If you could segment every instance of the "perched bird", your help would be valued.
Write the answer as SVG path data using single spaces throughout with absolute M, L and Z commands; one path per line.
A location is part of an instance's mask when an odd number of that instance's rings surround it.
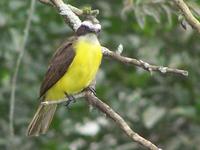
M 99 67 L 101 63 L 102 55 L 101 46 L 99 42 L 97 37 L 97 33 L 99 33 L 101 28 L 100 24 L 95 23 L 91 21 L 87 20 L 87 21 L 82 22 L 75 35 L 66 42 L 59 47 L 53 56 L 51 60 L 47 71 L 40 89 L 40 98 L 44 101 L 54 101 L 59 100 L 74 94 L 80 92 L 85 88 L 88 87 L 92 80 L 94 79 Z M 40 104 L 33 118 L 28 127 L 27 134 L 29 136 L 37 136 L 46 133 L 53 118 L 54 114 L 56 110 L 57 104 L 44 105 Z

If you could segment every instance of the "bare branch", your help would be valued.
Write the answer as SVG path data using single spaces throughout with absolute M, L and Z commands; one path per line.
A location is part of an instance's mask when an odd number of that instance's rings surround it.
M 80 98 L 84 98 L 87 100 L 88 104 L 96 108 L 100 111 L 104 113 L 116 123 L 123 131 L 129 138 L 138 143 L 151 150 L 162 150 L 155 145 L 149 141 L 145 139 L 131 129 L 129 126 L 119 114 L 118 114 L 110 107 L 94 95 L 91 91 L 88 90 L 74 95 L 72 96 L 76 99 Z M 66 98 L 64 99 L 52 101 L 47 101 L 40 103 L 43 105 L 59 104 L 65 102 L 66 102 L 70 99 Z
M 36 0 L 32 0 L 30 6 L 29 13 L 25 28 L 23 38 L 22 44 L 21 42 L 20 46 L 21 44 L 20 50 L 21 50 L 17 59 L 15 68 L 11 83 L 11 90 L 10 99 L 9 118 L 9 123 L 10 135 L 11 141 L 14 135 L 14 124 L 13 126 L 14 120 L 14 113 L 15 101 L 15 97 L 16 85 L 19 69 L 25 50 L 25 48 L 27 41 L 31 24 L 31 21 L 33 17 L 35 5 Z
M 185 17 L 185 18 L 190 25 L 200 33 L 200 22 L 195 18 L 186 4 L 183 0 L 174 0 L 175 3 L 181 11 Z
M 139 60 L 132 58 L 122 56 L 119 54 L 112 51 L 111 51 L 105 47 L 102 47 L 102 49 L 104 56 L 110 57 L 125 64 L 128 64 L 137 66 L 146 70 L 150 72 L 155 71 L 159 72 L 163 74 L 168 73 L 172 73 L 179 74 L 184 76 L 188 76 L 188 72 L 184 70 L 168 68 L 168 67 L 159 66 L 151 65 L 141 60 Z
M 63 103 L 68 101 L 70 99 L 66 97 L 66 98 L 60 100 L 56 100 L 46 101 L 41 102 L 42 105 L 46 105 L 57 104 Z M 72 96 L 76 99 L 81 98 L 85 96 L 85 92 L 81 92 Z
M 145 147 L 151 150 L 159 150 L 159 148 L 155 145 L 149 141 L 145 139 L 131 129 L 129 126 L 120 115 L 116 113 L 113 109 L 103 102 L 92 93 L 93 92 L 87 91 L 86 94 L 86 99 L 90 105 L 91 105 L 99 110 L 104 113 L 116 123 L 124 132 L 129 138 L 138 143 L 139 143 Z

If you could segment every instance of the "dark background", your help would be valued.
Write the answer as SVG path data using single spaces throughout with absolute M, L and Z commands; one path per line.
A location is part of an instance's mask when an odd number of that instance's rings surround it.
M 97 95 L 123 117 L 132 128 L 141 135 L 165 150 L 199 150 L 200 136 L 200 121 L 199 117 L 200 113 L 200 41 L 199 34 L 186 23 L 172 1 L 164 0 L 137 0 L 133 1 L 129 0 L 69 0 L 68 2 L 73 5 L 80 8 L 88 5 L 100 10 L 100 15 L 98 16 L 103 28 L 99 39 L 103 45 L 112 50 L 116 50 L 119 44 L 123 44 L 124 48 L 123 55 L 144 60 L 150 63 L 159 65 L 188 70 L 190 76 L 184 77 L 174 74 L 168 74 L 164 75 L 154 72 L 152 75 L 148 72 L 138 68 L 124 65 L 112 60 L 104 59 L 97 77 Z M 47 68 L 48 62 L 54 51 L 62 41 L 74 34 L 54 9 L 50 7 L 37 2 L 23 58 L 19 70 L 17 81 L 16 94 L 15 98 L 14 123 L 15 136 L 12 143 L 9 138 L 9 111 L 11 86 L 11 81 L 14 71 L 22 42 L 25 25 L 27 21 L 28 11 L 30 8 L 30 1 L 14 0 L 1 0 L 0 3 L 0 149 L 33 150 L 128 150 L 134 149 L 139 150 L 143 148 L 128 138 L 111 120 L 95 109 L 90 109 L 85 102 L 80 100 L 69 109 L 61 105 L 57 111 L 52 124 L 47 134 L 39 137 L 34 138 L 26 137 L 25 134 L 28 124 L 33 116 L 39 103 L 38 97 L 39 93 L 39 88 L 45 72 Z M 196 0 L 188 0 L 187 2 L 195 16 L 200 19 L 200 1 Z M 186 26 L 188 30 L 184 30 L 180 22 Z

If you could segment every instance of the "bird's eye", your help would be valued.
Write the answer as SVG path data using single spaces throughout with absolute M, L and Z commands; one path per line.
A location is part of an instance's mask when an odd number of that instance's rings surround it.
M 85 26 L 85 30 L 88 32 L 92 31 L 91 30 L 88 26 Z
M 88 26 L 84 26 L 84 29 L 86 33 L 94 32 L 94 29 Z
M 91 32 L 89 27 L 84 25 L 83 25 L 79 27 L 77 31 L 77 35 L 83 35 L 89 32 Z

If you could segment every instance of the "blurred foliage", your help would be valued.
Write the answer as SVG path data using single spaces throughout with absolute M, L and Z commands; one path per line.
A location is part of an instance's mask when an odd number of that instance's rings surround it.
M 200 44 L 199 35 L 188 25 L 186 30 L 180 25 L 183 18 L 179 20 L 181 15 L 172 2 L 167 0 L 109 0 L 111 1 L 101 0 L 68 0 L 69 3 L 80 8 L 90 5 L 94 8 L 100 10 L 100 14 L 98 18 L 101 22 L 103 29 L 100 36 L 101 43 L 111 49 L 115 50 L 121 42 L 124 47 L 123 55 L 141 59 L 150 63 L 177 68 L 185 69 L 189 71 L 189 77 L 187 78 L 172 74 L 162 75 L 158 73 L 151 75 L 147 72 L 141 69 L 134 67 L 126 66 L 111 60 L 103 60 L 102 65 L 97 77 L 97 94 L 126 120 L 131 127 L 141 135 L 150 140 L 165 150 L 200 150 L 200 121 L 199 117 L 200 113 L 200 68 Z M 66 26 L 63 20 L 53 8 L 43 5 L 38 2 L 36 8 L 32 23 L 25 54 L 22 61 L 17 82 L 15 113 L 14 119 L 15 137 L 13 147 L 18 150 L 103 150 L 121 150 L 144 149 L 137 144 L 131 141 L 116 125 L 97 110 L 88 108 L 84 101 L 78 101 L 69 109 L 61 105 L 58 110 L 48 133 L 39 137 L 26 137 L 25 132 L 28 124 L 34 113 L 39 102 L 37 98 L 41 82 L 47 67 L 48 62 L 54 51 L 62 41 L 73 34 L 70 28 Z M 17 57 L 20 51 L 20 46 L 27 17 L 30 1 L 12 0 L 0 0 L 0 7 L 0 109 L 0 150 L 10 149 L 9 133 L 8 126 L 9 98 L 11 87 L 11 80 Z M 200 0 L 187 0 L 188 3 L 196 17 L 200 18 Z

